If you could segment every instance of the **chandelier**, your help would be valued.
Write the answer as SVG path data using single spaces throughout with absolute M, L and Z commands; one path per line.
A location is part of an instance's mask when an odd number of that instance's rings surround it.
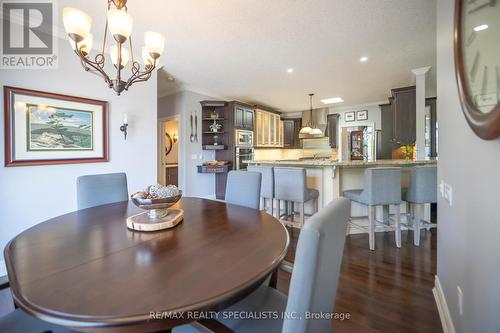
M 71 46 L 78 57 L 84 69 L 99 76 L 119 95 L 133 84 L 137 82 L 147 81 L 156 67 L 157 61 L 164 49 L 164 36 L 156 32 L 148 32 L 144 34 L 145 45 L 141 51 L 143 67 L 134 58 L 131 35 L 133 20 L 127 11 L 126 0 L 107 0 L 107 16 L 102 46 L 100 52 L 93 59 L 90 55 L 93 42 L 93 36 L 91 30 L 92 18 L 84 12 L 74 8 L 67 7 L 63 9 L 63 20 L 65 29 L 68 35 Z M 116 43 L 109 46 L 109 57 L 116 70 L 116 76 L 112 79 L 104 69 L 106 58 L 106 40 L 108 30 Z M 127 79 L 122 78 L 122 72 L 131 58 L 131 76 Z M 129 41 L 129 50 L 124 46 L 127 40 Z

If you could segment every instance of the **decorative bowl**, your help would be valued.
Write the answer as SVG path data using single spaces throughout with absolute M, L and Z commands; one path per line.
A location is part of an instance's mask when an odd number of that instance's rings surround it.
M 132 195 L 131 198 L 132 202 L 138 207 L 148 211 L 148 217 L 151 219 L 158 219 L 164 217 L 168 214 L 168 208 L 178 202 L 182 196 L 182 191 L 179 190 L 179 194 L 171 197 L 155 199 L 140 197 L 142 192 L 138 192 Z

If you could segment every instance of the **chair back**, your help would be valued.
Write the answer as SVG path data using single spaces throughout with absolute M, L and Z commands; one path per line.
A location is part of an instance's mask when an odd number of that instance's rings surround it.
M 274 167 L 274 180 L 275 198 L 279 200 L 283 200 L 297 202 L 305 202 L 307 197 L 306 170 L 303 168 L 281 167 Z
M 301 230 L 298 242 L 286 309 L 286 313 L 295 313 L 297 317 L 305 317 L 305 312 L 316 313 L 332 313 L 333 311 L 343 253 L 348 221 L 349 220 L 351 203 L 349 199 L 339 198 L 331 202 L 317 213 L 311 217 Z M 322 332 L 331 332 L 331 319 L 307 319 L 285 318 L 282 332 L 291 333 Z
M 255 209 L 259 209 L 260 203 L 261 181 L 262 177 L 261 172 L 244 171 L 230 171 L 228 175 L 225 196 L 225 201 L 229 203 L 247 207 Z
M 413 167 L 410 174 L 410 179 L 408 188 L 407 197 L 408 202 L 415 203 L 437 203 L 437 167 L 421 166 Z
M 377 205 L 401 204 L 401 168 L 391 167 L 381 167 L 379 168 L 369 168 L 365 170 L 364 177 L 364 188 L 362 194 L 370 206 Z
M 77 203 L 78 209 L 83 209 L 96 206 L 123 201 L 128 201 L 127 177 L 125 173 L 112 173 L 108 174 L 88 175 L 77 177 Z
M 274 198 L 274 176 L 273 167 L 267 166 L 257 166 L 251 165 L 247 167 L 248 171 L 256 172 L 260 172 L 262 176 L 260 196 L 264 198 L 270 199 Z

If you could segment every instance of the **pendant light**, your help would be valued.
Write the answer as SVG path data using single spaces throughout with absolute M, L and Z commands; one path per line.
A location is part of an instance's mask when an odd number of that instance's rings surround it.
M 309 94 L 310 102 L 310 115 L 309 120 L 305 127 L 301 128 L 299 132 L 299 138 L 303 139 L 310 138 L 318 138 L 323 137 L 323 132 L 319 128 L 315 126 L 312 120 L 313 119 L 312 114 L 313 109 L 312 108 L 312 97 L 314 96 L 314 92 Z

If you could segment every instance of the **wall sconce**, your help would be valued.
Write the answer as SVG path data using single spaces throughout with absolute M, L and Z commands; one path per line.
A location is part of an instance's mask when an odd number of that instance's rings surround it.
M 126 141 L 128 125 L 127 113 L 124 113 L 123 118 L 123 123 L 120 127 L 120 132 L 121 130 L 124 134 L 124 138 Z
M 174 132 L 172 134 L 172 139 L 173 143 L 176 143 L 178 139 L 178 135 Z

